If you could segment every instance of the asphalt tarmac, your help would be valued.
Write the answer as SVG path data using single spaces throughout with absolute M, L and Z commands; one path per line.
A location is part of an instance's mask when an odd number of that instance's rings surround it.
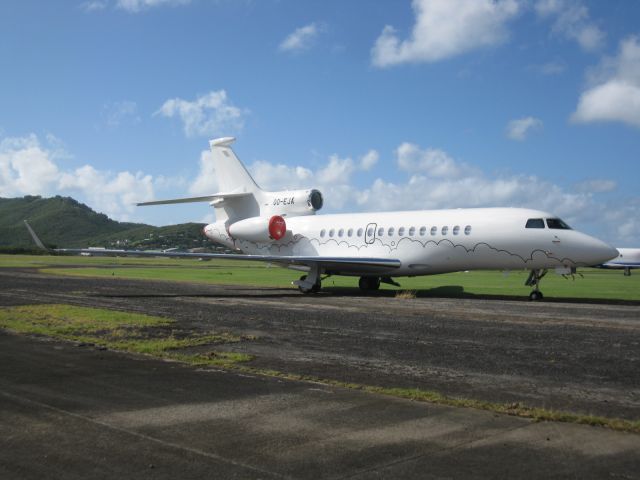
M 567 478 L 640 478 L 640 435 L 566 423 L 541 422 L 471 409 L 447 407 L 314 384 L 194 367 L 55 341 L 0 333 L 0 478 L 430 478 Z M 459 397 L 520 404 L 636 420 L 640 417 L 640 307 L 624 305 L 433 298 L 404 300 L 386 297 L 361 297 L 350 291 L 304 296 L 292 290 L 47 276 L 28 270 L 0 269 L 0 306 L 41 303 L 69 303 L 148 313 L 175 319 L 186 327 L 255 336 L 255 340 L 227 346 L 229 350 L 252 353 L 256 367 L 370 385 L 423 388 Z

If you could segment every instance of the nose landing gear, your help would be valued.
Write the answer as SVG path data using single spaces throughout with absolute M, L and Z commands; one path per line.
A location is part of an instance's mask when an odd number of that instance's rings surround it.
M 533 269 L 530 274 L 525 283 L 526 286 L 531 286 L 535 289 L 530 293 L 529 298 L 532 301 L 536 301 L 541 300 L 544 298 L 542 293 L 539 289 L 539 284 L 541 280 L 547 273 L 547 269 Z

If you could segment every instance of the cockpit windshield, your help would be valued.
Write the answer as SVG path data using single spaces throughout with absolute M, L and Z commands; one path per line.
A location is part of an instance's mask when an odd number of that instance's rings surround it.
M 525 228 L 537 228 L 544 229 L 545 227 L 544 222 L 542 218 L 532 218 L 527 220 Z
M 547 218 L 546 220 L 548 228 L 551 229 L 564 229 L 569 230 L 572 228 L 565 223 L 565 222 L 558 218 Z

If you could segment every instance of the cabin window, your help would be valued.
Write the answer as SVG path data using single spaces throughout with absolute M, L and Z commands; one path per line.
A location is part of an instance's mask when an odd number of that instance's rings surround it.
M 448 226 L 443 226 L 441 231 L 442 235 L 447 235 L 448 231 Z
M 333 237 L 335 232 L 334 229 L 330 229 L 329 232 L 329 237 Z
M 405 232 L 405 227 L 400 227 L 398 230 L 398 234 L 399 236 L 403 236 Z
M 472 229 L 470 225 L 468 225 L 466 226 L 464 231 L 465 235 L 470 235 L 471 231 L 471 229 Z
M 413 226 L 409 228 L 409 230 L 408 235 L 412 237 L 413 236 L 415 235 L 415 226 L 414 228 Z
M 434 236 L 437 234 L 437 227 L 435 226 L 433 226 L 430 231 L 430 233 L 433 237 Z
M 528 219 L 526 223 L 525 228 L 541 228 L 541 229 L 545 228 L 543 219 L 539 218 L 531 218 L 533 219 Z
M 393 235 L 395 231 L 394 227 L 390 227 L 388 230 L 388 236 L 393 236 Z
M 453 231 L 453 235 L 458 235 L 460 230 L 460 227 L 456 225 L 455 227 L 454 225 Z
M 339 229 L 338 234 L 339 237 L 343 237 L 344 233 L 344 229 Z
M 369 228 L 367 231 L 367 235 L 368 237 L 372 237 L 374 233 L 374 229 L 373 228 Z
M 349 228 L 347 232 L 347 236 L 350 237 L 352 237 L 353 233 L 353 229 L 351 228 Z
M 380 237 L 384 235 L 384 228 L 382 227 L 381 226 L 378 230 L 378 236 Z
M 325 237 L 326 231 L 327 230 L 323 229 L 320 232 L 320 236 L 321 238 Z
M 558 218 L 548 218 L 547 220 L 546 218 L 547 225 L 549 229 L 563 229 L 570 230 L 571 228 L 565 222 Z
M 425 236 L 427 228 L 425 226 L 421 226 L 419 232 L 420 236 Z
M 363 231 L 362 227 L 361 229 L 360 227 L 357 231 L 357 235 L 358 237 L 362 237 Z

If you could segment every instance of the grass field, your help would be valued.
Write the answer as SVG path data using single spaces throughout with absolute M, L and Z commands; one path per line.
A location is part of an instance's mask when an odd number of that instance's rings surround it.
M 179 326 L 174 320 L 141 314 L 130 313 L 103 309 L 53 304 L 55 305 L 31 305 L 0 308 L 0 327 L 22 334 L 35 334 L 123 351 L 176 360 L 196 365 L 206 365 L 227 366 L 237 362 L 251 361 L 250 355 L 213 349 L 217 346 L 233 344 L 250 339 L 232 335 L 226 332 L 220 333 L 211 332 L 202 334 L 181 331 Z M 195 353 L 187 349 L 195 347 L 206 347 L 204 351 Z
M 258 262 L 222 260 L 202 261 L 182 259 L 117 258 L 103 257 L 0 255 L 0 267 L 36 268 L 45 273 L 56 275 L 180 281 L 199 283 L 286 287 L 293 288 L 290 283 L 299 277 L 302 273 Z M 414 292 L 417 297 L 436 297 L 511 296 L 519 298 L 527 297 L 531 289 L 523 284 L 529 272 L 522 270 L 507 273 L 490 271 L 476 271 L 410 278 L 402 277 L 397 279 L 401 288 L 382 284 L 383 294 L 393 295 L 393 291 Z M 547 299 L 562 298 L 640 301 L 640 271 L 626 278 L 621 271 L 593 269 L 584 269 L 573 279 L 566 279 L 551 272 L 542 280 L 541 289 Z M 323 281 L 323 289 L 357 288 L 357 277 L 330 277 Z

